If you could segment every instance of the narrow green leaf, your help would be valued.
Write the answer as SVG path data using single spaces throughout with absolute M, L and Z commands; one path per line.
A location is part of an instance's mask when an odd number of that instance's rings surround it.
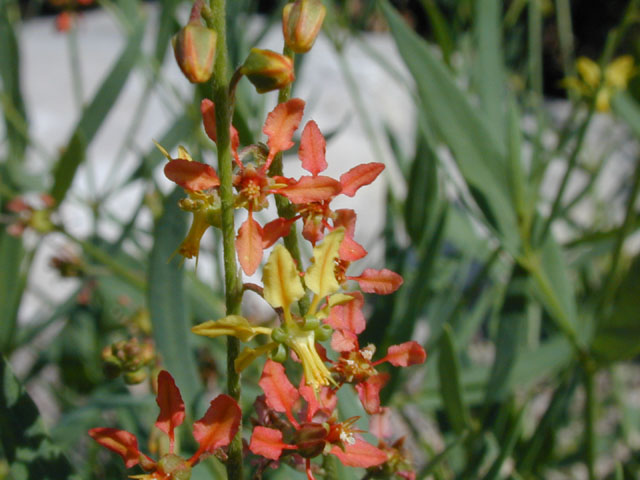
M 505 79 L 502 52 L 501 26 L 502 0 L 477 0 L 475 4 L 474 27 L 474 36 L 478 46 L 477 57 L 474 67 L 474 82 L 480 97 L 482 107 L 489 121 L 489 125 L 496 138 L 504 143 L 505 121 L 504 109 L 505 87 Z
M 527 292 L 526 273 L 521 267 L 515 266 L 509 284 L 506 298 L 499 315 L 498 333 L 495 343 L 496 353 L 489 379 L 486 386 L 486 402 L 491 404 L 507 393 L 506 387 L 513 383 L 512 379 L 518 357 L 526 340 L 527 313 L 526 308 L 528 296 Z
M 436 41 L 440 47 L 442 52 L 444 61 L 448 64 L 450 64 L 450 57 L 454 50 L 454 46 L 446 20 L 439 8 L 435 0 L 421 0 L 421 3 L 431 23 Z
M 22 239 L 14 237 L 8 234 L 4 230 L 0 230 L 0 347 L 0 354 L 7 354 L 12 350 L 18 311 L 24 285 L 21 272 L 21 264 L 24 257 L 24 250 L 22 244 Z
M 65 456 L 50 439 L 38 410 L 35 404 L 13 374 L 7 361 L 1 357 L 0 362 L 0 442 L 10 468 L 9 478 L 16 479 L 63 480 L 79 478 L 74 474 L 74 469 Z
M 9 111 L 15 112 L 18 116 L 21 123 L 26 124 L 26 118 L 25 107 L 21 91 L 20 64 L 20 54 L 19 47 L 14 29 L 14 21 L 20 15 L 17 2 L 8 0 L 0 2 L 0 79 L 2 83 L 2 103 L 8 103 L 11 108 L 4 105 L 5 132 L 8 143 L 8 161 L 10 165 L 9 171 L 14 175 L 19 169 L 28 143 L 26 138 L 18 131 L 16 126 L 9 116 Z
M 445 66 L 433 54 L 426 43 L 409 28 L 387 0 L 380 0 L 382 11 L 387 20 L 399 51 L 416 82 L 417 90 L 421 103 L 420 113 L 428 119 L 427 123 L 433 127 L 453 153 L 456 163 L 478 205 L 482 210 L 489 223 L 500 233 L 506 248 L 513 253 L 517 252 L 518 239 L 515 213 L 509 200 L 506 161 L 506 147 L 487 126 L 487 118 L 471 104 L 464 92 L 460 90 L 454 78 Z
M 575 389 L 577 385 L 577 375 L 574 375 L 571 379 L 562 381 L 556 389 L 548 406 L 531 437 L 522 449 L 524 453 L 520 459 L 518 469 L 520 473 L 535 472 L 537 468 L 544 464 L 544 460 L 550 456 L 554 448 L 554 433 L 562 423 L 560 422 L 567 417 L 567 413 Z
M 460 368 L 453 340 L 451 328 L 445 324 L 439 343 L 439 348 L 438 367 L 440 386 L 440 394 L 442 398 L 444 408 L 448 419 L 456 433 L 461 434 L 466 430 L 470 430 L 471 419 L 467 406 L 464 401 L 460 379 Z
M 578 330 L 577 309 L 573 288 L 569 278 L 566 262 L 561 248 L 555 240 L 552 235 L 547 235 L 535 261 L 537 263 L 531 270 L 539 297 L 563 333 L 570 337 L 569 340 L 582 343 L 591 333 L 585 324 Z
M 437 157 L 431 145 L 424 134 L 419 129 L 417 145 L 408 180 L 408 189 L 404 212 L 405 216 L 405 224 L 408 232 L 415 245 L 419 245 L 423 236 L 426 232 L 437 204 L 438 194 Z
M 637 138 L 640 138 L 640 109 L 634 99 L 626 92 L 620 92 L 613 97 L 611 103 L 614 111 L 629 127 Z
M 485 476 L 483 480 L 495 480 L 499 477 L 503 464 L 511 454 L 521 434 L 522 426 L 525 410 L 525 406 L 523 406 L 514 421 L 504 440 L 500 444 L 500 453 Z
M 640 351 L 640 323 L 638 319 L 638 298 L 640 298 L 640 256 L 636 256 L 631 266 L 623 277 L 611 306 L 606 309 L 606 318 L 599 322 L 592 344 L 592 352 L 602 361 L 607 363 L 633 359 Z
M 148 278 L 148 300 L 155 344 L 164 362 L 164 366 L 175 378 L 187 405 L 192 406 L 194 398 L 201 388 L 191 346 L 190 324 L 188 320 L 186 298 L 184 290 L 184 277 L 178 257 L 168 261 L 183 239 L 186 232 L 184 220 L 186 214 L 176 206 L 178 201 L 183 196 L 182 189 L 176 188 L 172 195 L 168 196 L 164 204 L 164 213 L 156 223 L 153 236 L 155 240 L 150 254 Z
M 50 192 L 58 204 L 62 201 L 73 181 L 76 172 L 84 157 L 84 149 L 89 145 L 122 91 L 127 79 L 132 71 L 137 60 L 144 31 L 143 25 L 139 24 L 128 38 L 125 48 L 107 76 L 102 83 L 93 99 L 83 113 L 65 150 L 61 156 L 54 170 L 54 183 Z

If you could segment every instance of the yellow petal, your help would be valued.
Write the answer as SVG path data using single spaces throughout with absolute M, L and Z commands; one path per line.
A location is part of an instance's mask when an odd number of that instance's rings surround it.
M 264 345 L 259 347 L 255 349 L 247 347 L 242 351 L 236 359 L 234 363 L 234 367 L 236 372 L 240 373 L 245 369 L 257 358 L 262 355 L 267 353 L 277 347 L 279 343 L 273 342 Z
M 340 289 L 340 285 L 335 276 L 335 263 L 341 243 L 344 238 L 344 228 L 339 228 L 325 236 L 321 244 L 317 245 L 313 251 L 314 262 L 308 269 L 305 275 L 305 282 L 308 288 L 312 291 L 319 297 L 324 297 L 333 293 Z
M 221 336 L 233 336 L 238 338 L 244 342 L 250 341 L 256 334 L 265 333 L 261 327 L 255 327 L 249 323 L 247 319 L 238 315 L 230 315 L 221 319 L 208 321 L 192 327 L 192 332 L 196 334 L 213 338 Z
M 190 155 L 187 151 L 186 148 L 181 145 L 178 148 L 178 159 L 182 159 L 190 161 L 194 161 Z
M 597 111 L 602 112 L 608 112 L 610 109 L 610 100 L 611 92 L 609 88 L 601 88 L 596 97 L 596 104 L 595 104 Z
M 600 83 L 601 75 L 600 66 L 592 60 L 586 57 L 579 57 L 576 63 L 576 68 L 579 74 L 587 85 L 591 88 L 594 89 L 598 87 Z
M 634 61 L 632 56 L 628 55 L 619 57 L 610 63 L 605 70 L 605 78 L 607 86 L 609 86 L 620 89 L 626 88 L 629 80 L 635 73 Z
M 330 309 L 334 306 L 338 305 L 342 305 L 349 302 L 355 298 L 353 296 L 341 293 L 337 293 L 328 297 L 328 302 L 326 306 L 320 310 L 316 312 L 315 316 L 319 319 L 324 319 L 328 317 L 330 313 Z
M 273 308 L 283 307 L 286 311 L 290 305 L 304 296 L 305 292 L 294 261 L 289 252 L 283 245 L 277 245 L 272 252 L 263 270 L 264 298 Z

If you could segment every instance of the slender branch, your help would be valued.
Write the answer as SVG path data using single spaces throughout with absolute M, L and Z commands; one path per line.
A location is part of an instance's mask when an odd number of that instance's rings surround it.
M 218 169 L 220 180 L 220 193 L 222 213 L 223 259 L 225 275 L 225 298 L 228 315 L 241 314 L 242 284 L 238 274 L 235 249 L 234 205 L 232 179 L 232 160 L 230 140 L 230 129 L 233 106 L 229 97 L 230 72 L 226 34 L 226 0 L 211 0 L 210 6 L 212 13 L 210 26 L 217 32 L 217 47 L 213 86 L 213 100 L 216 106 Z M 227 340 L 227 391 L 234 399 L 239 400 L 241 392 L 240 375 L 235 369 L 235 361 L 238 356 L 240 347 L 239 340 L 234 337 L 229 336 Z M 242 426 L 229 446 L 226 468 L 229 480 L 241 480 L 243 476 Z

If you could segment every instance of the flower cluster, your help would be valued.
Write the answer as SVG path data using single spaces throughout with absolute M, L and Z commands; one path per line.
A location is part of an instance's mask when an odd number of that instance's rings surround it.
M 167 371 L 161 371 L 158 376 L 156 401 L 161 411 L 154 425 L 169 437 L 169 449 L 157 462 L 139 451 L 136 437 L 127 431 L 103 427 L 90 429 L 89 434 L 98 443 L 121 456 L 127 468 L 131 468 L 139 464 L 148 473 L 130 477 L 151 480 L 186 480 L 190 478 L 192 466 L 198 463 L 203 456 L 215 453 L 229 444 L 238 430 L 242 414 L 237 402 L 227 395 L 221 394 L 211 401 L 210 405 L 204 416 L 193 425 L 193 435 L 199 446 L 196 452 L 186 460 L 175 452 L 175 430 L 183 423 L 185 416 L 185 406 L 174 380 Z
M 400 368 L 425 362 L 425 351 L 415 340 L 392 346 L 377 358 L 375 345 L 360 345 L 359 335 L 366 329 L 364 294 L 388 295 L 403 285 L 402 276 L 387 269 L 358 268 L 356 263 L 368 254 L 355 238 L 357 214 L 350 208 L 333 208 L 333 200 L 341 195 L 352 197 L 376 179 L 386 167 L 376 162 L 360 164 L 336 178 L 327 176 L 326 141 L 316 121 L 309 121 L 302 127 L 297 153 L 305 174 L 297 178 L 283 175 L 278 158 L 297 145 L 294 136 L 303 119 L 305 102 L 298 98 L 282 100 L 268 115 L 263 126 L 265 142 L 241 146 L 239 132 L 229 124 L 229 145 L 217 145 L 233 163 L 232 179 L 227 169 L 219 170 L 193 159 L 184 147 L 179 147 L 176 158 L 157 145 L 168 161 L 163 169 L 166 177 L 185 190 L 187 196 L 178 202 L 181 209 L 192 214 L 191 228 L 176 252 L 186 258 L 198 258 L 201 239 L 210 227 L 221 228 L 224 208 L 225 267 L 234 253 L 244 275 L 251 276 L 262 270 L 262 285 L 244 284 L 244 290 L 254 290 L 274 311 L 272 324 L 255 325 L 238 313 L 239 305 L 223 318 L 208 321 L 191 328 L 195 334 L 213 338 L 230 335 L 245 344 L 239 355 L 229 357 L 230 378 L 263 355 L 267 356 L 259 383 L 265 394 L 255 399 L 253 425 L 247 450 L 259 457 L 260 469 L 282 462 L 305 471 L 309 480 L 314 479 L 319 467 L 311 459 L 332 454 L 345 465 L 368 469 L 368 476 L 415 478 L 401 439 L 388 444 L 388 409 L 381 406 L 380 393 L 391 375 L 378 367 L 385 362 Z M 133 478 L 185 480 L 201 457 L 229 444 L 238 430 L 241 414 L 236 401 L 222 394 L 214 400 L 203 418 L 194 424 L 194 436 L 201 447 L 186 460 L 175 453 L 174 430 L 184 420 L 184 405 L 169 373 L 161 372 L 158 381 L 158 403 L 161 412 L 155 425 L 169 436 L 170 448 L 157 462 L 140 453 L 134 436 L 121 430 L 100 428 L 89 431 L 93 439 L 122 456 L 128 468 L 139 463 L 149 474 Z M 189 23 L 174 37 L 174 49 L 179 66 L 191 83 L 207 82 L 213 72 L 217 35 L 211 28 L 211 12 L 201 0 L 195 0 Z M 238 81 L 245 76 L 260 93 L 285 87 L 294 80 L 293 56 L 254 48 L 230 80 L 229 97 L 233 99 Z M 305 53 L 312 47 L 326 13 L 321 0 L 297 0 L 287 4 L 282 15 L 285 52 Z M 377 447 L 364 439 L 358 417 L 339 418 L 337 390 L 348 384 L 356 390 L 371 431 L 379 440 Z M 214 143 L 218 143 L 216 104 L 207 98 L 200 105 L 205 133 Z M 313 255 L 305 260 L 290 246 L 292 226 L 298 222 Z M 123 349 L 109 349 L 106 353 L 119 369 L 139 363 Z M 257 217 L 278 198 L 280 208 L 278 217 L 263 224 Z M 230 209 L 242 210 L 246 218 L 236 231 L 228 227 Z M 233 443 L 228 458 L 238 454 Z M 297 388 L 290 379 L 300 378 Z M 235 239 L 235 251 L 227 247 Z M 249 344 L 260 335 L 262 341 Z M 226 101 L 217 96 L 220 106 Z
M 604 70 L 604 74 L 598 64 L 592 60 L 586 57 L 580 57 L 576 62 L 576 69 L 579 77 L 568 77 L 564 82 L 566 87 L 575 91 L 583 97 L 594 99 L 596 109 L 601 112 L 608 112 L 610 109 L 610 103 L 611 99 L 616 92 L 626 89 L 629 81 L 636 73 L 636 68 L 634 65 L 633 57 L 629 55 L 624 55 L 613 60 Z
M 261 410 L 271 412 L 254 427 L 249 450 L 273 462 L 284 457 L 291 463 L 305 466 L 308 476 L 312 478 L 310 458 L 324 454 L 335 454 L 344 464 L 367 468 L 384 464 L 391 456 L 361 439 L 353 426 L 355 419 L 339 421 L 335 411 L 335 393 L 344 384 L 353 384 L 367 415 L 381 414 L 380 392 L 390 375 L 375 368 L 383 362 L 404 367 L 424 362 L 426 355 L 423 348 L 413 341 L 390 347 L 384 357 L 375 360 L 375 345 L 360 346 L 358 336 L 366 328 L 363 293 L 390 294 L 402 285 L 401 276 L 387 269 L 378 270 L 367 268 L 357 275 L 350 274 L 351 264 L 365 257 L 368 252 L 354 239 L 357 214 L 351 209 L 331 209 L 331 201 L 339 195 L 354 196 L 360 188 L 373 182 L 384 169 L 383 164 L 371 163 L 356 166 L 337 179 L 322 175 L 327 166 L 325 155 L 326 142 L 316 123 L 310 120 L 302 131 L 298 153 L 302 166 L 310 174 L 295 178 L 269 174 L 269 168 L 276 155 L 294 146 L 293 136 L 303 116 L 304 101 L 292 99 L 277 106 L 268 116 L 263 129 L 267 143 L 240 147 L 239 137 L 233 126 L 230 133 L 235 169 L 235 207 L 247 210 L 247 218 L 238 229 L 235 242 L 239 262 L 246 275 L 253 275 L 261 265 L 265 249 L 274 246 L 263 268 L 263 286 L 252 286 L 274 310 L 278 320 L 274 326 L 254 325 L 241 315 L 231 315 L 197 325 L 192 332 L 208 337 L 235 336 L 247 344 L 260 334 L 268 339 L 257 346 L 246 346 L 234 363 L 239 373 L 259 356 L 269 354 L 260 384 L 266 394 Z M 218 224 L 216 202 L 219 183 L 215 171 L 207 165 L 194 162 L 181 147 L 177 159 L 171 159 L 165 168 L 166 176 L 185 189 L 190 202 L 198 202 L 191 230 L 179 250 L 184 256 L 197 256 L 197 246 L 207 227 Z M 292 223 L 302 221 L 302 235 L 313 247 L 313 255 L 304 271 L 278 239 L 288 234 Z M 289 218 L 279 217 L 262 226 L 253 214 L 267 207 L 273 195 L 281 195 L 291 202 L 295 214 Z M 282 365 L 290 356 L 302 366 L 302 385 L 297 389 L 292 386 Z M 201 105 L 205 131 L 215 141 L 215 105 L 206 99 Z M 330 354 L 321 343 L 328 340 L 334 354 Z M 308 308 L 301 307 L 299 301 L 309 300 Z M 300 398 L 306 401 L 305 409 L 299 407 Z M 360 290 L 351 290 L 351 282 L 355 282 Z M 285 418 L 276 420 L 276 414 L 284 414 Z

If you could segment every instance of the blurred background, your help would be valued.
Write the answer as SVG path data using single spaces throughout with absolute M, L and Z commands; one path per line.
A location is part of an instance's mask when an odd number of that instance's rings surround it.
M 405 286 L 393 295 L 367 299 L 367 326 L 361 344 L 372 343 L 383 353 L 391 345 L 414 339 L 428 350 L 425 365 L 394 370 L 382 398 L 393 409 L 394 441 L 403 436 L 419 479 L 634 479 L 640 477 L 640 351 L 638 217 L 640 108 L 638 74 L 640 1 L 499 0 L 325 1 L 328 13 L 321 36 L 309 53 L 298 57 L 294 95 L 306 100 L 305 120 L 314 119 L 327 137 L 328 174 L 334 177 L 363 162 L 385 162 L 384 178 L 334 207 L 355 208 L 360 219 L 355 237 L 370 253 L 363 267 L 388 268 L 403 274 Z M 204 134 L 198 105 L 208 86 L 188 84 L 175 63 L 170 39 L 187 21 L 191 4 L 176 0 L 52 0 L 44 2 L 0 0 L 0 97 L 3 119 L 0 129 L 0 346 L 2 354 L 0 405 L 0 479 L 126 478 L 121 460 L 89 440 L 87 429 L 97 426 L 119 427 L 136 434 L 144 451 L 156 453 L 162 440 L 150 427 L 157 415 L 150 380 L 161 367 L 171 371 L 182 391 L 191 416 L 198 418 L 225 381 L 225 342 L 192 336 L 190 326 L 224 316 L 220 234 L 212 229 L 205 235 L 199 262 L 169 260 L 186 234 L 188 215 L 176 206 L 183 192 L 162 176 L 163 156 L 152 143 L 155 139 L 173 154 L 183 144 L 195 158 L 215 165 L 215 147 Z M 240 66 L 252 46 L 282 50 L 280 15 L 285 1 L 228 1 L 231 64 Z M 244 79 L 239 85 L 234 121 L 243 145 L 262 140 L 261 125 L 277 100 L 274 94 L 258 95 Z M 249 419 L 261 368 L 253 365 L 243 377 L 243 407 Z M 247 295 L 243 313 L 254 322 L 268 321 L 271 310 Z M 211 458 L 194 472 L 194 478 L 225 478 L 221 462 Z M 347 392 L 339 400 L 343 418 L 363 414 L 356 396 Z M 304 474 L 285 467 L 264 473 L 264 478 L 304 478 Z M 285 175 L 301 173 L 295 153 L 285 156 Z M 342 469 L 340 479 L 373 478 L 365 471 Z M 186 431 L 183 449 L 193 449 Z

